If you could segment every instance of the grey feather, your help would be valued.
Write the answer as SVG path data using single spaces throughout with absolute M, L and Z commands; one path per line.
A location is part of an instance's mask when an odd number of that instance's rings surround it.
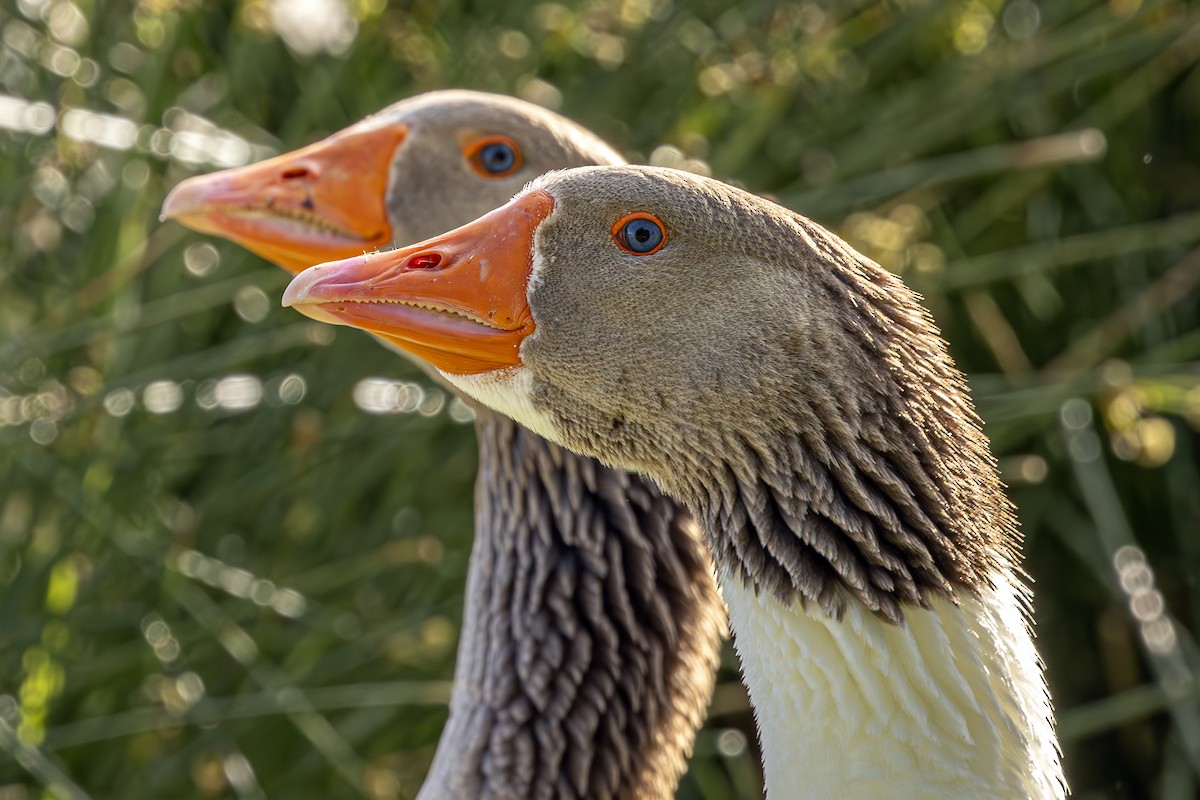
M 477 419 L 480 449 L 476 533 L 451 714 L 421 798 L 671 798 L 712 690 L 724 616 L 694 519 L 647 481 L 565 451 L 496 414 L 480 409 Z

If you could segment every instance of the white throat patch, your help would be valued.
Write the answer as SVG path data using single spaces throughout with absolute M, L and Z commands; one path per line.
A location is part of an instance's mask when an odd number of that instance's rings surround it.
M 467 395 L 488 407 L 510 418 L 537 434 L 553 442 L 560 443 L 561 439 L 556 427 L 549 416 L 534 407 L 532 400 L 532 375 L 527 367 L 519 365 L 508 368 L 480 374 L 466 375 L 442 372 L 443 376 L 453 385 Z

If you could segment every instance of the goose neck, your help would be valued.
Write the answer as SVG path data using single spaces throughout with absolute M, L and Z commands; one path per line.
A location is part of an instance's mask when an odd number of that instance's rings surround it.
M 1024 592 L 1010 575 L 995 575 L 995 586 L 958 604 L 942 597 L 906 612 L 903 625 L 892 624 L 856 601 L 847 602 L 839 619 L 810 604 L 784 603 L 727 574 L 722 582 L 735 642 L 759 728 L 768 798 L 900 800 L 904 798 L 1061 798 L 1066 794 L 1051 722 L 1050 703 L 1026 620 Z
M 479 472 L 476 495 L 476 527 L 449 718 L 420 798 L 427 800 L 494 797 L 672 798 L 713 689 L 718 654 L 725 628 L 722 604 L 694 518 L 650 483 L 563 450 L 498 415 L 478 410 Z

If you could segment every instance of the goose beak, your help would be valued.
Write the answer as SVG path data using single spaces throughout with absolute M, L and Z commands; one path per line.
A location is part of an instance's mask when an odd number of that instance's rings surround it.
M 535 232 L 554 209 L 555 200 L 545 191 L 532 191 L 475 221 L 446 234 L 409 247 L 315 266 L 297 275 L 285 291 L 283 303 L 318 321 L 360 328 L 384 338 L 449 374 L 478 374 L 521 364 L 519 345 L 535 329 L 527 298 L 527 283 L 531 271 Z
M 407 124 L 375 125 L 364 123 L 300 150 L 251 165 L 190 178 L 177 185 L 166 198 L 161 214 L 199 232 L 225 237 L 294 273 L 316 263 L 347 257 L 388 244 L 393 238 L 385 201 L 392 160 L 408 132 Z

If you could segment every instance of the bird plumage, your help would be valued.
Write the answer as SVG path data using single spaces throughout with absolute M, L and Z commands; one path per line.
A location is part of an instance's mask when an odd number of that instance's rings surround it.
M 467 374 L 442 371 L 460 390 L 571 450 L 647 475 L 694 512 L 714 555 L 762 738 L 768 790 L 772 797 L 853 798 L 1062 797 L 1065 791 L 1044 677 L 1033 643 L 1019 561 L 1019 534 L 977 415 L 932 319 L 901 281 L 810 220 L 717 181 L 670 170 L 639 167 L 586 167 L 545 175 L 486 219 L 395 253 L 323 265 L 295 278 L 284 301 L 324 320 L 354 323 L 339 310 L 355 304 L 403 303 L 426 278 L 403 271 L 408 258 L 446 252 L 437 281 L 478 314 L 495 304 L 528 313 L 515 366 Z M 641 256 L 618 227 L 633 214 L 653 220 L 667 243 Z M 497 237 L 511 239 L 504 252 L 530 255 L 496 259 L 484 277 L 468 266 L 472 254 Z M 419 315 L 397 316 L 394 326 L 419 341 L 428 325 Z M 490 348 L 479 325 L 456 328 L 465 348 Z M 511 297 L 495 287 L 495 277 L 527 276 Z M 379 330 L 388 330 L 388 305 L 369 308 Z

